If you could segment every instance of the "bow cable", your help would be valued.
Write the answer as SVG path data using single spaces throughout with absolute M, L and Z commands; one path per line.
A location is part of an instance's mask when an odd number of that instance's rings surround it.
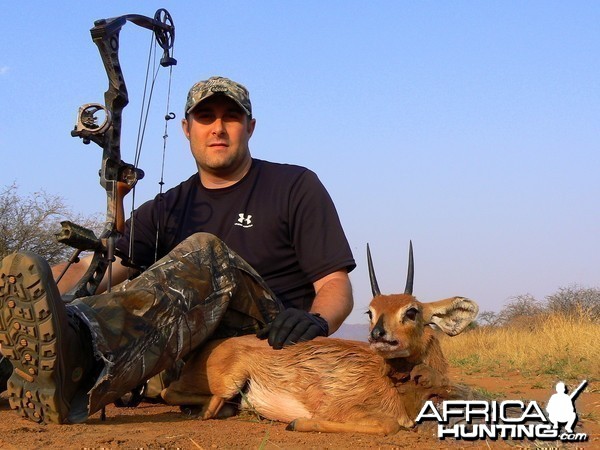
M 163 215 L 163 206 L 162 202 L 163 198 L 164 177 L 164 173 L 168 134 L 168 124 L 170 120 L 175 119 L 176 115 L 172 112 L 170 112 L 170 99 L 172 76 L 172 66 L 169 67 L 168 89 L 167 94 L 165 118 L 165 124 L 163 138 L 163 146 L 160 175 L 158 200 L 159 202 L 158 209 L 159 207 L 156 229 L 154 262 L 158 261 L 158 251 L 160 232 L 160 226 Z
M 142 100 L 139 119 L 135 153 L 133 166 L 137 169 L 140 161 L 150 108 L 156 80 L 157 79 L 160 67 L 156 62 L 157 54 L 156 50 L 157 44 L 156 40 L 151 36 Z M 164 181 L 164 167 L 168 133 L 168 121 L 174 118 L 176 114 L 169 112 L 172 75 L 172 64 L 169 69 L 167 98 L 166 102 L 165 129 L 163 136 L 163 147 L 161 168 L 159 186 L 160 184 L 159 195 L 162 197 Z M 132 199 L 130 217 L 128 260 L 133 262 L 134 235 L 135 185 L 132 190 Z M 156 245 L 158 245 L 159 231 L 159 225 L 157 225 Z M 151 69 L 153 73 L 149 91 L 148 88 Z M 157 250 L 155 250 L 155 262 L 157 259 Z

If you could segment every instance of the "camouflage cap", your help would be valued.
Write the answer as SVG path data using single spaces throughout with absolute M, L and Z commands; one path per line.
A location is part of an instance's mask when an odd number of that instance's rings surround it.
M 193 85 L 188 94 L 185 109 L 187 115 L 201 102 L 216 94 L 224 95 L 230 98 L 236 102 L 248 116 L 252 116 L 252 109 L 248 91 L 244 86 L 225 77 L 213 76 L 207 80 L 201 81 Z

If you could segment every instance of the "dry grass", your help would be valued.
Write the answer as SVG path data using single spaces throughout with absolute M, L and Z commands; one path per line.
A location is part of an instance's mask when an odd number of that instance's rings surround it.
M 491 371 L 499 375 L 504 370 L 518 370 L 525 375 L 550 374 L 564 380 L 570 379 L 579 380 L 585 377 L 589 381 L 600 380 L 600 324 L 587 314 L 581 312 L 570 315 L 541 313 L 532 317 L 523 317 L 504 326 L 489 326 L 479 327 L 452 338 L 442 339 L 443 350 L 451 365 L 462 367 L 466 370 L 479 371 Z

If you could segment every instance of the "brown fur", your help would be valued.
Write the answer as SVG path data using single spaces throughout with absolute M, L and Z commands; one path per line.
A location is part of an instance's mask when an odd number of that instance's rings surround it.
M 448 396 L 452 389 L 447 380 L 447 364 L 434 331 L 427 324 L 437 323 L 444 331 L 457 334 L 474 318 L 477 312 L 477 305 L 468 299 L 456 297 L 429 304 L 419 302 L 410 295 L 376 296 L 370 304 L 371 326 L 370 343 L 328 338 L 319 338 L 274 351 L 268 343 L 253 336 L 243 336 L 211 342 L 186 362 L 182 376 L 161 394 L 167 403 L 183 405 L 203 404 L 202 419 L 215 418 L 225 402 L 244 391 L 243 407 L 253 409 L 266 418 L 291 423 L 289 428 L 301 431 L 356 431 L 388 434 L 397 432 L 402 427 L 411 427 L 418 412 L 427 398 Z M 379 323 L 380 328 L 376 338 L 373 331 Z M 413 319 L 409 317 L 415 310 L 419 311 Z

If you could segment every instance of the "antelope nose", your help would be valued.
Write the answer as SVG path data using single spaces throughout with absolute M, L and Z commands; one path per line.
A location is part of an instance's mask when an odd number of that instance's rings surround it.
M 371 331 L 370 334 L 371 339 L 376 340 L 380 339 L 384 337 L 386 333 L 385 328 L 383 325 L 383 320 L 384 318 L 382 314 L 378 319 L 375 325 Z
M 376 340 L 384 337 L 386 333 L 384 328 L 378 324 L 372 329 L 370 334 L 371 338 Z
M 385 336 L 385 328 L 383 325 L 383 316 L 381 316 L 377 321 L 377 322 L 371 331 L 371 339 L 380 339 Z

